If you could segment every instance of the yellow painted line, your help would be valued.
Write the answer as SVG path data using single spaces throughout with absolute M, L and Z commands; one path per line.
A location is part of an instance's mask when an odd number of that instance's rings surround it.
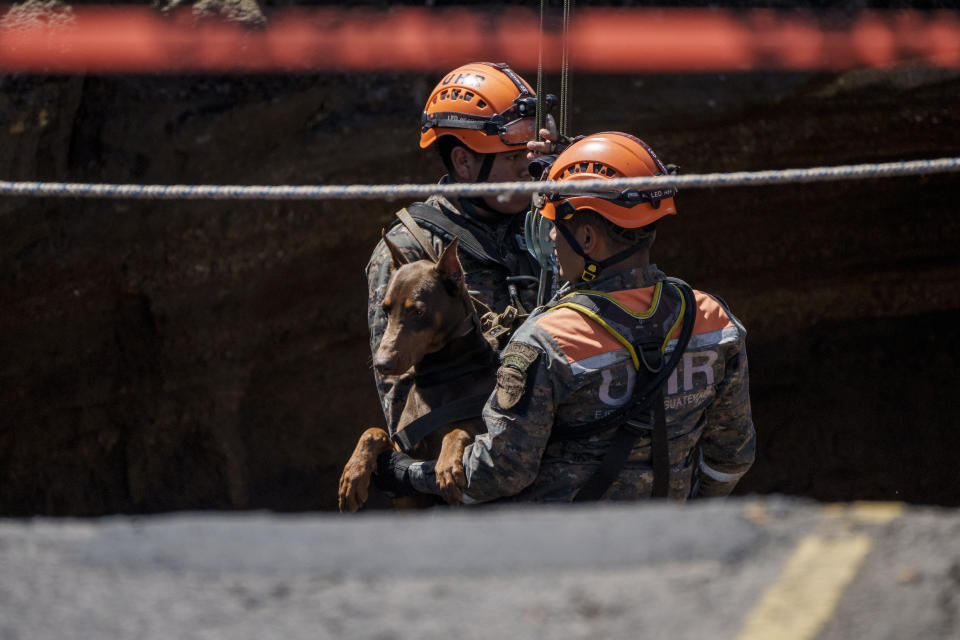
M 854 578 L 862 562 L 873 546 L 872 540 L 863 534 L 839 539 L 830 539 L 814 536 L 804 538 L 788 561 L 783 573 L 763 596 L 746 620 L 736 640 L 813 640 L 832 615 L 846 587 Z
M 844 515 L 850 515 L 857 523 L 882 525 L 890 523 L 902 514 L 906 505 L 900 502 L 880 502 L 858 501 L 846 507 L 841 507 L 837 505 L 831 505 L 824 508 L 824 512 L 829 514 L 840 507 Z
M 745 621 L 737 640 L 813 640 L 834 614 L 837 603 L 873 546 L 873 540 L 863 533 L 857 533 L 862 528 L 856 525 L 885 525 L 900 517 L 906 506 L 899 502 L 861 502 L 827 505 L 821 511 L 825 517 L 820 528 L 822 532 L 833 531 L 832 535 L 810 535 L 801 540 L 778 579 L 767 590 Z M 759 524 L 767 519 L 765 511 L 755 508 L 747 510 L 746 517 Z M 844 525 L 838 531 L 836 526 L 838 522 Z

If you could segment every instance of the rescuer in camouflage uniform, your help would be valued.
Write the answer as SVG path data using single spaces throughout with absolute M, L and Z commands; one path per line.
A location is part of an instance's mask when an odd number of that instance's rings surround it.
M 423 149 L 435 143 L 448 173 L 440 182 L 490 182 L 530 180 L 526 143 L 535 138 L 535 111 L 536 97 L 530 85 L 504 64 L 474 63 L 457 68 L 444 77 L 431 94 L 423 111 L 420 145 Z M 528 255 L 523 242 L 523 214 L 530 207 L 528 194 L 501 201 L 495 197 L 448 199 L 437 195 L 407 208 L 438 256 L 455 235 L 461 237 L 459 254 L 468 288 L 475 298 L 499 314 L 509 305 L 526 312 L 535 306 L 540 266 Z M 368 284 L 368 319 L 371 353 L 376 354 L 388 320 L 381 306 L 391 272 L 392 256 L 382 239 L 376 246 L 366 268 Z M 387 376 L 374 372 L 389 432 L 393 435 L 413 380 L 411 375 Z M 429 257 L 405 225 L 395 223 L 386 236 L 412 261 Z
M 611 424 L 598 433 L 590 430 L 630 401 L 635 385 L 650 375 L 642 364 L 660 354 L 671 359 L 688 307 L 681 307 L 681 293 L 648 258 L 658 218 L 676 213 L 673 189 L 543 194 L 540 214 L 555 223 L 549 233 L 562 278 L 569 281 L 546 306 L 535 311 L 517 331 L 502 353 L 496 388 L 482 412 L 488 432 L 477 437 L 464 453 L 463 503 L 504 499 L 531 501 L 573 501 L 600 466 L 623 424 Z M 694 311 L 688 343 L 661 388 L 668 444 L 669 472 L 662 494 L 681 501 L 691 496 L 726 496 L 750 467 L 755 456 L 755 433 L 751 417 L 744 327 L 720 299 L 688 288 Z M 568 180 L 661 175 L 669 172 L 642 141 L 623 133 L 593 134 L 573 144 L 556 159 L 549 178 Z M 598 499 L 631 500 L 652 496 L 651 431 L 640 427 L 639 436 L 624 452 L 625 459 Z M 403 487 L 436 494 L 433 462 L 417 462 L 395 451 L 381 456 L 377 483 L 390 489 Z M 627 349 L 616 318 L 633 318 L 654 348 L 639 354 L 637 335 L 632 335 Z M 540 241 L 527 237 L 532 246 Z

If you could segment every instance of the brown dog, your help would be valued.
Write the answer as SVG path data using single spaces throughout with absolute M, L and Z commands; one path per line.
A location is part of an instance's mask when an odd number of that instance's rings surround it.
M 427 259 L 409 263 L 398 248 L 384 237 L 393 257 L 394 269 L 382 304 L 389 320 L 374 359 L 374 367 L 383 375 L 398 375 L 413 368 L 414 380 L 397 428 L 399 433 L 414 420 L 443 405 L 474 394 L 491 393 L 495 380 L 496 357 L 493 346 L 482 334 L 476 310 L 466 288 L 462 267 L 457 256 L 458 240 L 456 236 L 435 264 Z M 436 478 L 445 500 L 451 504 L 459 502 L 466 483 L 462 462 L 463 451 L 477 434 L 485 430 L 482 419 L 478 417 L 438 428 L 407 452 L 416 459 L 436 460 Z M 378 456 L 383 452 L 399 448 L 383 428 L 370 428 L 363 433 L 342 474 L 339 485 L 339 507 L 341 511 L 356 511 L 365 503 Z M 433 497 L 395 499 L 395 507 L 406 508 L 435 504 Z

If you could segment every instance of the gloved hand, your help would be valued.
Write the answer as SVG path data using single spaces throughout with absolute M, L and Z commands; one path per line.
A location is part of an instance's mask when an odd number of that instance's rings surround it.
M 405 453 L 394 451 L 388 451 L 379 455 L 377 459 L 377 467 L 372 478 L 375 485 L 382 491 L 394 497 L 408 496 L 417 493 L 410 481 L 409 466 L 417 461 Z

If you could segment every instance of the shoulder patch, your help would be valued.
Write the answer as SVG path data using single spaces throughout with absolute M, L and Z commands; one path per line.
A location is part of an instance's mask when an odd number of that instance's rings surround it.
M 504 349 L 501 356 L 501 362 L 504 367 L 510 367 L 515 369 L 524 374 L 529 367 L 536 359 L 538 355 L 538 351 L 533 346 L 518 342 L 510 342 Z
M 497 373 L 496 402 L 500 409 L 506 410 L 513 409 L 525 395 L 528 386 L 527 371 L 536 360 L 539 354 L 533 347 L 522 343 L 509 343 L 503 352 L 501 359 L 502 364 Z

